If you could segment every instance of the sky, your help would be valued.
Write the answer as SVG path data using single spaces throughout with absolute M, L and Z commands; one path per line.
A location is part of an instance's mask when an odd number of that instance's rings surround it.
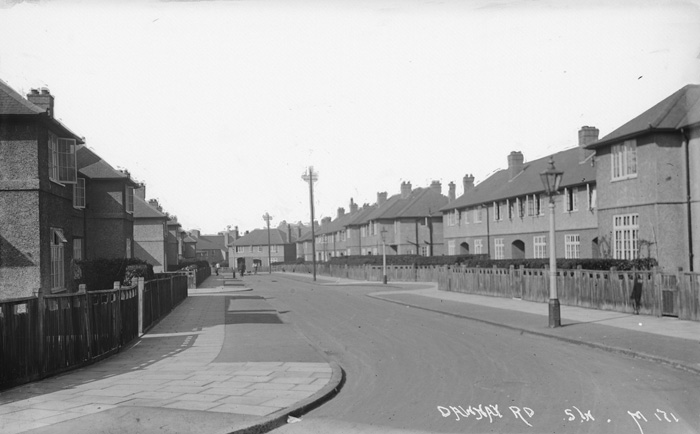
M 271 225 L 310 220 L 309 186 L 301 177 L 312 165 L 319 178 L 314 185 L 315 218 L 336 217 L 338 208 L 348 210 L 351 197 L 359 205 L 376 202 L 377 192 L 399 193 L 402 181 L 418 188 L 440 180 L 445 195 L 452 181 L 462 195 L 462 177 L 472 173 L 478 183 L 498 169 L 507 168 L 507 154 L 521 150 L 527 162 L 577 145 L 578 130 L 585 125 L 599 127 L 601 138 L 688 83 L 700 84 L 700 1 L 507 1 L 329 0 L 152 1 L 0 0 L 0 78 L 22 94 L 46 86 L 55 97 L 55 115 L 113 167 L 127 169 L 135 180 L 145 183 L 147 199 L 155 198 L 186 228 L 213 234 L 237 225 L 241 231 L 265 227 L 264 213 L 272 215 Z

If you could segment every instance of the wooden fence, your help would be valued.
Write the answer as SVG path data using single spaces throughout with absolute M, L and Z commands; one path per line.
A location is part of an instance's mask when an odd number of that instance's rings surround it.
M 107 290 L 52 295 L 36 298 L 25 298 L 0 302 L 0 390 L 42 378 L 91 363 L 114 353 L 147 330 L 188 296 L 188 275 L 173 274 L 166 277 L 144 283 L 142 278 L 138 285 Z
M 560 303 L 566 305 L 630 313 L 634 310 L 630 297 L 636 278 L 641 286 L 642 294 L 640 313 L 658 316 L 671 316 L 686 320 L 700 321 L 700 273 L 687 273 L 680 270 L 676 273 L 663 273 L 657 270 L 645 271 L 619 271 L 614 269 L 603 271 L 575 269 L 577 270 L 557 270 L 557 286 Z M 549 269 L 504 268 L 469 268 L 458 266 L 391 266 L 387 265 L 387 277 L 389 281 L 437 282 L 440 290 L 513 298 L 539 302 L 549 302 Z M 318 263 L 317 274 L 327 276 L 372 281 L 383 281 L 383 267 L 375 265 L 354 266 L 334 265 Z M 284 271 L 312 273 L 312 265 L 307 264 L 276 266 L 275 271 Z

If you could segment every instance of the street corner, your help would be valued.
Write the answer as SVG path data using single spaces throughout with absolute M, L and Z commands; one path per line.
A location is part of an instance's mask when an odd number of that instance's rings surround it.
M 233 432 L 230 434 L 256 434 L 268 432 L 287 423 L 290 418 L 300 418 L 305 414 L 331 400 L 339 393 L 345 382 L 345 373 L 341 366 L 335 361 L 330 361 L 326 363 L 290 363 L 287 372 L 303 372 L 312 375 L 324 375 L 330 371 L 330 377 L 326 377 L 328 382 L 320 389 L 312 393 L 307 397 L 295 402 L 290 405 L 260 419 L 255 423 L 245 428 Z M 305 386 L 301 385 L 296 388 Z

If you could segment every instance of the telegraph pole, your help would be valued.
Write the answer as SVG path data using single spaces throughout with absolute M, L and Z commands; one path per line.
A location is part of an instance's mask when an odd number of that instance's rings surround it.
M 313 171 L 313 166 L 309 166 L 308 172 L 303 174 L 302 177 L 303 180 L 309 183 L 310 201 L 311 226 L 312 244 L 313 277 L 313 280 L 316 281 L 316 263 L 315 240 L 314 213 L 313 187 L 313 183 L 318 180 L 318 174 Z
M 263 218 L 266 222 L 267 224 L 268 246 L 268 256 L 269 274 L 271 274 L 271 247 L 270 226 L 270 221 L 271 221 L 273 217 L 269 215 L 270 214 L 266 212 L 263 216 Z

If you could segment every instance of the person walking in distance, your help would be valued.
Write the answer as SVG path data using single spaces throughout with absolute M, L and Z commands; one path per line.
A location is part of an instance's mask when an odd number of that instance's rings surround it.
M 239 265 L 239 271 L 242 278 L 245 274 L 246 266 L 244 261 L 241 261 Z

